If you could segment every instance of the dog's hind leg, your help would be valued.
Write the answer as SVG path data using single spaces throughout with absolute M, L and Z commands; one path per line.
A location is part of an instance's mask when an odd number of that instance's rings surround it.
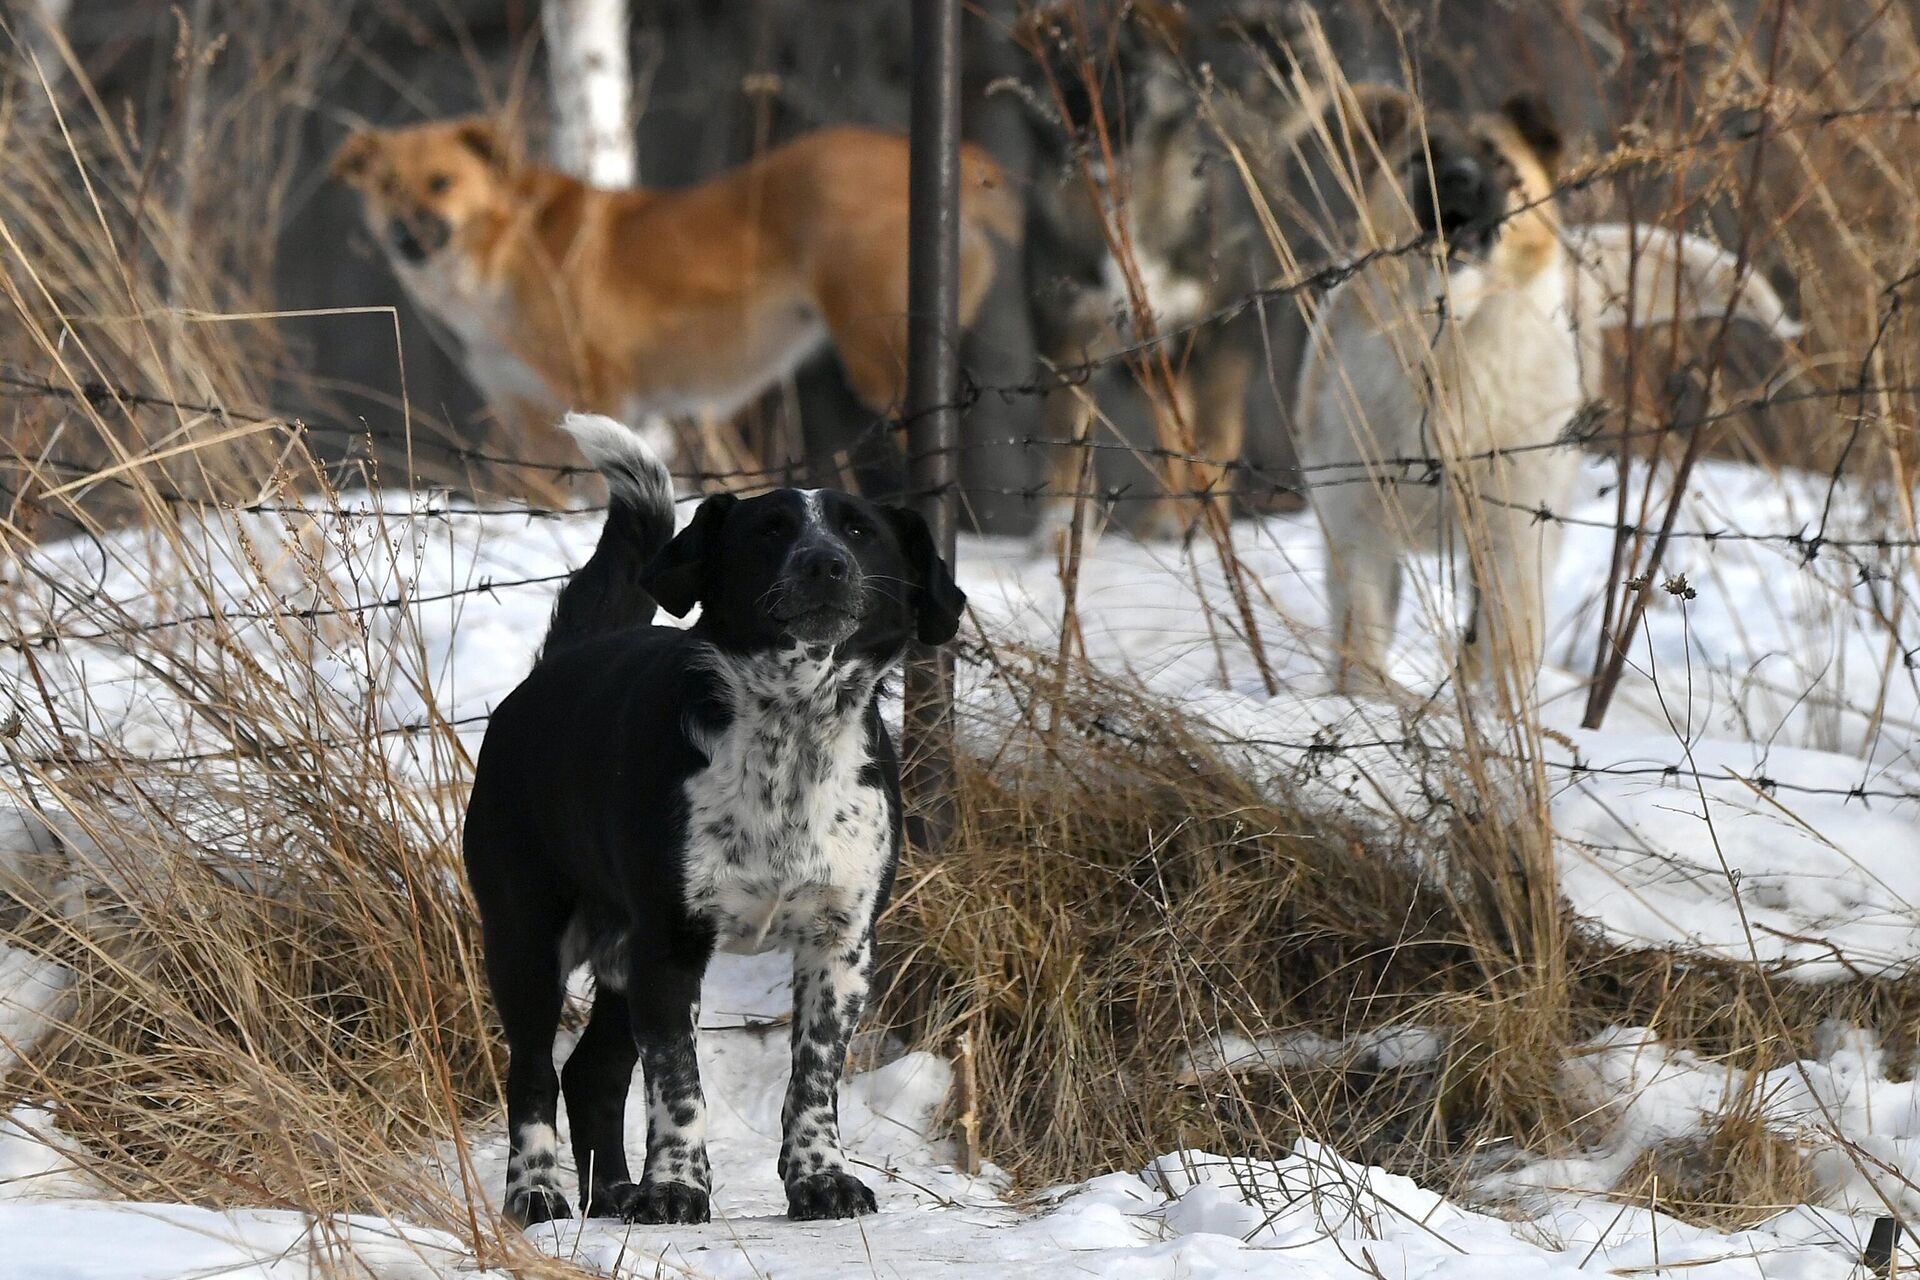
M 823 266 L 813 281 L 815 298 L 850 387 L 871 412 L 885 417 L 899 413 L 904 406 L 906 351 L 906 265 L 893 242 L 848 243 L 822 257 Z
M 797 1220 L 844 1218 L 875 1212 L 876 1202 L 870 1189 L 848 1171 L 841 1148 L 838 1120 L 838 1091 L 848 1046 L 866 1004 L 872 965 L 871 931 L 856 939 L 830 939 L 805 945 L 795 954 L 791 1076 L 783 1114 L 783 1140 L 777 1167 L 787 1190 L 790 1217 Z
M 504 1209 L 507 1216 L 525 1226 L 571 1215 L 558 1180 L 558 1144 L 556 1122 L 559 1082 L 553 1064 L 553 1043 L 565 995 L 558 947 L 565 914 L 508 909 L 504 903 L 482 901 L 488 976 L 509 1049 L 506 1095 L 510 1146 Z
M 1152 408 L 1155 446 L 1162 456 L 1158 468 L 1163 491 L 1150 505 L 1141 526 L 1140 537 L 1155 539 L 1182 539 L 1201 522 L 1201 496 L 1205 491 L 1205 468 L 1193 460 L 1203 452 L 1198 442 L 1204 435 L 1197 423 L 1195 372 L 1189 367 L 1174 367 L 1168 385 L 1159 385 L 1158 379 L 1142 388 Z
M 587 1216 L 620 1216 L 639 1192 L 630 1179 L 624 1141 L 626 1100 L 638 1054 L 626 995 L 606 987 L 604 983 L 597 988 L 590 1020 L 562 1070 L 562 1082 L 579 1180 L 581 1208 Z
M 634 959 L 628 986 L 629 1010 L 643 1075 L 648 1109 L 647 1147 L 642 1181 L 622 1209 L 622 1216 L 633 1223 L 704 1223 L 710 1219 L 710 1169 L 706 1147 L 706 1108 L 695 1051 L 701 980 L 712 946 L 689 941 Z

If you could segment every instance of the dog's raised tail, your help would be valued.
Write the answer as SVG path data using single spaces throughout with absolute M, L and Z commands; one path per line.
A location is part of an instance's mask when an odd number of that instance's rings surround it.
M 640 586 L 640 571 L 674 535 L 674 490 L 671 476 L 663 460 L 638 432 L 606 416 L 570 412 L 560 424 L 609 485 L 611 505 L 594 555 L 572 575 L 559 594 L 541 652 L 550 653 L 571 642 L 648 623 L 654 618 L 655 602 Z

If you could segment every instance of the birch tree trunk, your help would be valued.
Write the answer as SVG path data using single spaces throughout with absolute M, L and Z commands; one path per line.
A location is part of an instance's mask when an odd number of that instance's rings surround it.
M 598 187 L 632 187 L 637 179 L 634 141 L 629 116 L 632 91 L 627 0 L 544 0 L 542 15 L 554 109 L 552 160 L 557 167 Z
M 16 108 L 23 124 L 34 125 L 52 116 L 52 96 L 58 92 L 66 71 L 66 63 L 61 51 L 64 28 L 72 0 L 22 0 L 6 9 L 17 43 L 20 73 L 16 79 L 18 97 Z

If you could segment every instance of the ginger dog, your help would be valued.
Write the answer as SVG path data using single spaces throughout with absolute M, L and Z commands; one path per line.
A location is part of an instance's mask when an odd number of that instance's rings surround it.
M 1576 420 L 1600 394 L 1604 330 L 1729 314 L 1761 325 L 1783 340 L 1802 332 L 1763 277 L 1739 275 L 1735 257 L 1708 241 L 1654 227 L 1564 226 L 1553 198 L 1562 140 L 1543 102 L 1523 95 L 1496 112 L 1467 118 L 1420 114 L 1418 104 L 1398 90 L 1363 85 L 1346 105 L 1365 195 L 1361 249 L 1435 239 L 1431 251 L 1389 255 L 1331 291 L 1314 321 L 1297 390 L 1300 457 L 1314 481 L 1313 504 L 1327 536 L 1329 603 L 1342 688 L 1356 673 L 1379 679 L 1395 622 L 1402 556 L 1449 536 L 1466 549 L 1474 604 L 1460 649 L 1461 674 L 1471 682 L 1492 675 L 1491 650 L 1527 679 L 1543 659 L 1545 589 L 1557 555 L 1560 524 L 1535 512 L 1565 513 L 1580 460 Z M 1439 459 L 1440 484 L 1424 461 Z
M 459 338 L 468 375 L 509 428 L 543 442 L 564 409 L 600 412 L 637 425 L 699 410 L 729 415 L 830 342 L 857 396 L 877 414 L 897 412 L 903 400 L 907 291 L 908 147 L 903 137 L 867 128 L 819 129 L 696 186 L 677 190 L 600 190 L 553 169 L 521 161 L 505 132 L 488 120 L 469 118 L 352 134 L 334 156 L 332 174 L 362 194 L 367 225 L 410 294 Z M 985 153 L 968 146 L 962 155 L 961 316 L 969 324 L 995 272 L 994 239 L 1016 244 L 1022 227 L 1018 203 Z

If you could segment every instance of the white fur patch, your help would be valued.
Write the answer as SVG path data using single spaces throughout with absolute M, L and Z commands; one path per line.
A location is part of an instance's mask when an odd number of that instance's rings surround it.
M 423 263 L 414 263 L 389 250 L 388 259 L 399 279 L 421 306 L 450 330 L 461 346 L 462 366 L 489 403 L 496 409 L 517 401 L 544 406 L 552 413 L 561 409 L 545 379 L 510 347 L 509 336 L 516 328 L 516 316 L 500 286 L 482 281 L 464 254 L 450 251 L 438 253 Z
M 750 657 L 712 656 L 711 662 L 734 713 L 730 724 L 715 737 L 696 741 L 711 763 L 685 783 L 689 814 L 686 856 L 686 889 L 689 911 L 714 921 L 721 950 L 749 953 L 854 937 L 865 931 L 891 847 L 891 827 L 885 793 L 859 777 L 869 761 L 865 715 L 879 673 L 865 664 L 843 662 L 796 647 Z
M 1157 328 L 1187 325 L 1199 317 L 1206 303 L 1207 291 L 1203 282 L 1177 271 L 1169 264 L 1153 255 L 1135 251 L 1134 264 L 1147 307 Z M 1131 298 L 1124 273 L 1116 260 L 1109 256 L 1102 259 L 1103 289 L 1112 310 L 1123 314 L 1131 310 Z
M 568 412 L 558 425 L 573 438 L 587 460 L 605 477 L 614 495 L 643 510 L 662 512 L 669 525 L 674 501 L 673 479 L 664 460 L 668 455 L 672 436 L 658 420 L 652 420 L 637 430 L 605 415 Z
M 1502 605 L 1514 631 L 1513 646 L 1536 661 L 1542 640 L 1543 578 L 1554 562 L 1560 527 L 1530 516 L 1536 505 L 1563 513 L 1580 457 L 1578 446 L 1553 447 L 1589 399 L 1601 356 L 1598 331 L 1575 324 L 1572 264 L 1564 260 L 1517 287 L 1499 287 L 1489 272 L 1471 266 L 1447 273 L 1417 262 L 1400 263 L 1347 281 L 1333 291 L 1313 325 L 1298 389 L 1301 463 L 1345 482 L 1316 488 L 1313 502 L 1329 544 L 1329 601 L 1337 646 L 1362 669 L 1379 670 L 1393 628 L 1401 554 L 1434 547 L 1470 528 L 1485 548 L 1474 583 Z M 1435 484 L 1427 463 L 1382 464 L 1379 459 L 1451 459 L 1452 486 Z M 1523 451 L 1492 459 L 1491 451 L 1517 448 Z

